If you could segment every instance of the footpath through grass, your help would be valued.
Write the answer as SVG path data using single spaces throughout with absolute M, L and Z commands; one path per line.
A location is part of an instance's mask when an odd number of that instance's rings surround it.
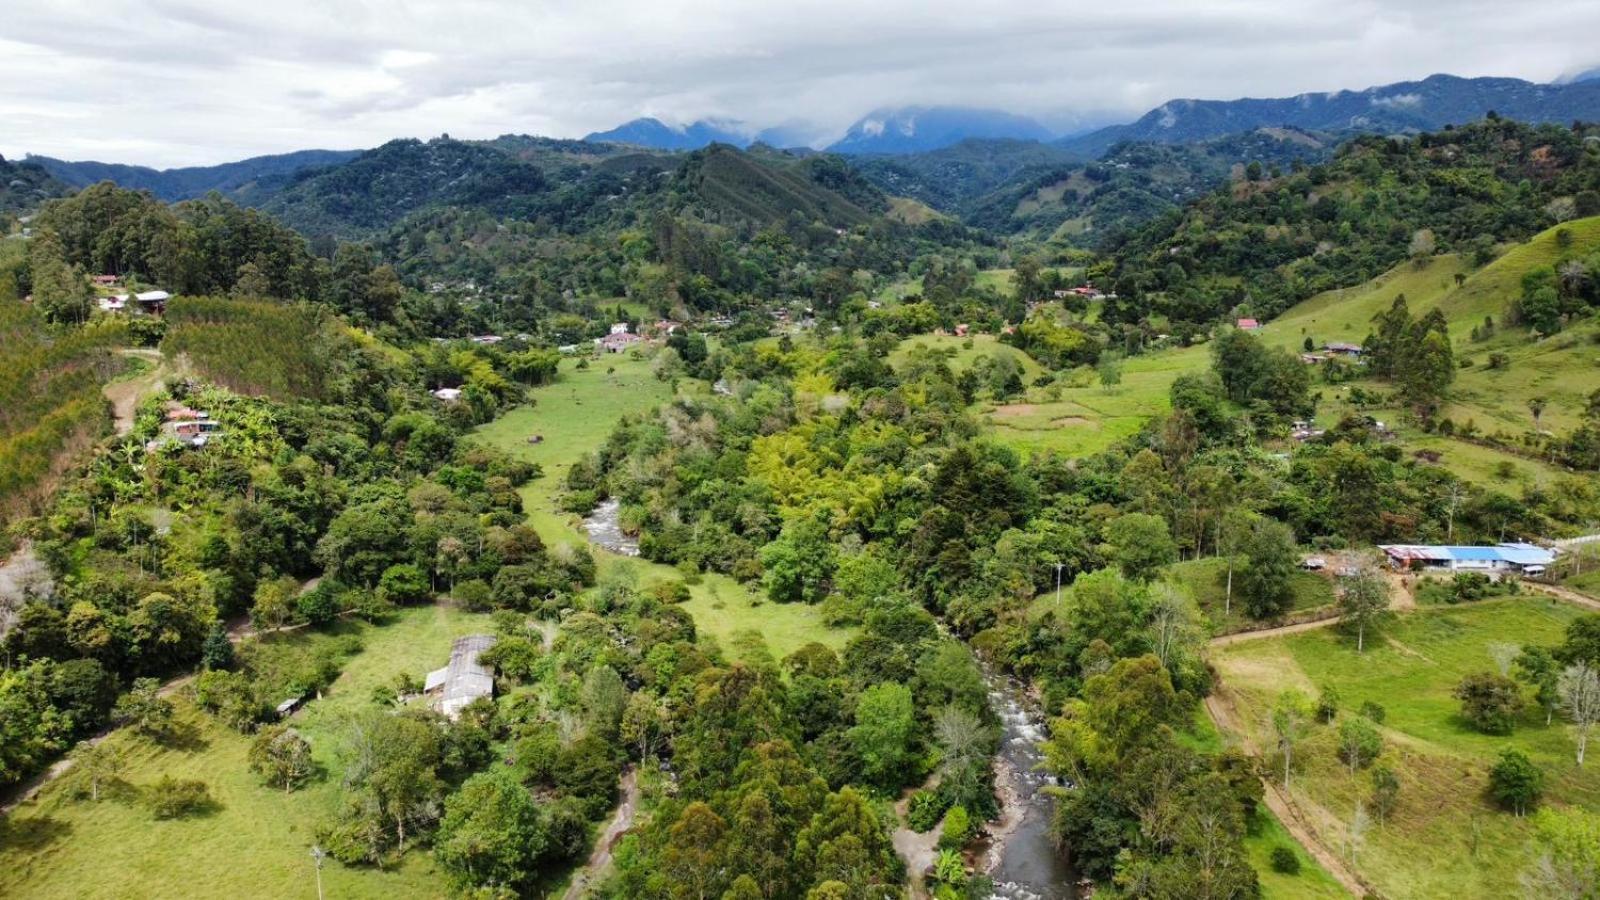
M 592 361 L 587 369 L 578 369 L 574 360 L 562 361 L 560 381 L 535 390 L 532 404 L 519 407 L 479 429 L 478 439 L 523 459 L 539 463 L 545 475 L 523 487 L 522 496 L 529 521 L 548 545 L 589 543 L 581 528 L 581 517 L 559 509 L 557 501 L 568 470 L 581 456 L 599 449 L 622 416 L 644 413 L 672 399 L 672 386 L 651 376 L 648 361 L 621 355 Z M 779 659 L 813 640 L 839 649 L 854 632 L 824 625 L 815 605 L 768 603 L 755 586 L 747 586 L 721 574 L 705 573 L 690 588 L 691 600 L 685 604 L 702 637 L 712 638 L 736 657 L 743 637 L 755 633 Z M 621 557 L 592 546 L 601 574 L 628 573 L 640 583 L 685 579 L 677 569 L 645 560 Z M 704 392 L 703 384 L 684 381 L 678 389 L 684 393 Z M 527 442 L 532 434 L 544 437 L 538 445 Z
M 1354 865 L 1388 897 L 1495 898 L 1520 895 L 1519 876 L 1532 860 L 1530 822 L 1497 809 L 1486 797 L 1487 772 L 1503 748 L 1515 748 L 1527 754 L 1546 773 L 1546 802 L 1600 810 L 1600 767 L 1578 768 L 1569 728 L 1559 720 L 1549 727 L 1532 703 L 1510 736 L 1483 735 L 1467 726 L 1450 691 L 1467 673 L 1495 670 L 1487 649 L 1492 642 L 1553 645 L 1581 609 L 1538 595 L 1522 595 L 1461 606 L 1427 608 L 1405 616 L 1369 638 L 1367 652 L 1358 654 L 1350 638 L 1331 628 L 1217 648 L 1212 659 L 1237 706 L 1238 719 L 1257 747 L 1272 747 L 1271 709 L 1281 690 L 1294 687 L 1313 697 L 1325 686 L 1336 690 L 1343 716 L 1352 716 L 1366 701 L 1384 706 L 1384 750 L 1378 762 L 1393 768 L 1402 784 L 1398 806 L 1390 820 L 1370 829 Z M 1372 784 L 1367 770 L 1352 774 L 1336 756 L 1337 726 L 1318 725 L 1300 742 L 1292 791 L 1327 842 L 1342 850 L 1356 803 L 1369 800 Z
M 291 793 L 264 786 L 247 768 L 250 740 L 195 709 L 180 691 L 177 700 L 191 736 L 172 747 L 162 747 L 122 729 L 106 739 L 126 751 L 129 763 L 118 784 L 105 791 L 98 803 L 72 798 L 78 778 L 71 772 L 0 824 L 0 897 L 68 898 L 315 897 L 315 873 L 309 853 L 317 827 L 335 816 L 341 804 L 339 746 L 346 716 L 373 704 L 372 689 L 405 672 L 418 678 L 446 662 L 454 638 L 491 629 L 489 617 L 431 605 L 404 609 L 387 625 L 344 623 L 334 633 L 298 632 L 269 638 L 288 653 L 300 653 L 352 635 L 363 647 L 321 699 L 314 700 L 291 721 L 311 743 L 321 774 L 310 785 Z M 427 852 L 410 852 L 395 869 L 348 868 L 329 859 L 322 872 L 326 896 L 346 898 L 449 897 L 449 886 Z M 217 805 L 211 812 L 186 819 L 155 821 L 135 791 L 165 775 L 205 780 Z

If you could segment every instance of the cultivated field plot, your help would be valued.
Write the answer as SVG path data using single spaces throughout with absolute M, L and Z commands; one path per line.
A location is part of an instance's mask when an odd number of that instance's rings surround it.
M 1402 617 L 1369 639 L 1366 653 L 1357 654 L 1352 638 L 1331 628 L 1215 648 L 1212 658 L 1225 686 L 1223 694 L 1246 741 L 1273 758 L 1272 706 L 1282 690 L 1295 688 L 1314 698 L 1326 686 L 1337 691 L 1342 716 L 1354 716 L 1364 702 L 1379 703 L 1385 710 L 1381 763 L 1395 770 L 1401 785 L 1398 806 L 1388 821 L 1370 828 L 1356 855 L 1355 868 L 1391 898 L 1520 896 L 1519 876 L 1532 859 L 1530 823 L 1496 807 L 1485 795 L 1488 770 L 1505 747 L 1524 751 L 1546 774 L 1548 803 L 1600 809 L 1600 766 L 1577 767 L 1574 739 L 1560 719 L 1548 727 L 1528 692 L 1529 707 L 1510 736 L 1489 736 L 1471 730 L 1450 691 L 1466 674 L 1496 669 L 1487 651 L 1490 643 L 1558 644 L 1567 624 L 1584 611 L 1540 595 L 1524 595 L 1453 607 L 1431 607 Z M 1336 726 L 1316 724 L 1299 745 L 1292 792 L 1327 843 L 1347 853 L 1348 826 L 1358 802 L 1367 803 L 1372 785 L 1368 771 L 1351 772 L 1336 756 Z

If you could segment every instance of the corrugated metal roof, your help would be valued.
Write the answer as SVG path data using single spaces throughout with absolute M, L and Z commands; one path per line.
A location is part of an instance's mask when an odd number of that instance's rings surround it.
M 1382 549 L 1392 558 L 1400 560 L 1418 560 L 1434 562 L 1492 562 L 1501 561 L 1522 566 L 1551 564 L 1556 555 L 1546 548 L 1524 543 L 1505 543 L 1495 546 L 1428 545 L 1381 545 Z
M 443 712 L 452 717 L 463 707 L 479 697 L 493 696 L 493 673 L 479 661 L 479 655 L 494 645 L 496 638 L 492 635 L 470 635 L 456 640 L 447 666 L 440 705 Z

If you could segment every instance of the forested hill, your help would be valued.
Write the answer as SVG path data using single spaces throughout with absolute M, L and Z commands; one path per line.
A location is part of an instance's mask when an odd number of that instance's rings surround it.
M 304 233 L 352 238 L 375 237 L 413 214 L 451 209 L 507 220 L 542 222 L 566 232 L 589 230 L 604 223 L 634 220 L 644 208 L 665 204 L 689 208 L 708 221 L 764 226 L 796 216 L 838 227 L 854 225 L 886 210 L 883 194 L 835 158 L 795 155 L 759 147 L 747 152 L 721 143 L 688 155 L 644 152 L 620 145 L 506 136 L 490 142 L 394 140 L 340 167 L 304 172 L 262 208 Z
M 68 193 L 69 188 L 54 178 L 41 167 L 29 161 L 19 163 L 0 158 L 0 226 L 11 216 L 23 215 L 34 209 L 45 200 Z
M 260 199 L 280 187 L 292 175 L 304 169 L 338 165 L 355 158 L 361 151 L 341 151 L 313 149 L 283 154 L 261 156 L 220 165 L 159 170 L 147 167 L 90 161 L 71 162 L 42 156 L 32 156 L 28 158 L 66 184 L 79 189 L 106 180 L 123 187 L 149 191 L 162 200 L 173 202 L 201 197 L 213 190 L 240 197 Z
M 1134 121 L 1058 142 L 1064 149 L 1094 158 L 1122 140 L 1145 140 L 1173 143 L 1191 142 L 1266 127 L 1290 126 L 1315 131 L 1354 131 L 1376 133 L 1419 133 L 1474 121 L 1492 112 L 1529 123 L 1559 123 L 1600 118 L 1600 80 L 1560 85 L 1539 84 L 1511 78 L 1465 78 L 1440 74 L 1418 81 L 1376 86 L 1366 90 L 1303 94 L 1286 98 L 1220 101 L 1187 99 L 1171 100 Z
M 1115 252 L 1115 286 L 1120 298 L 1107 315 L 1131 321 L 1153 312 L 1189 322 L 1207 322 L 1232 311 L 1266 318 L 1319 291 L 1363 282 L 1410 256 L 1421 258 L 1440 252 L 1466 252 L 1481 263 L 1493 258 L 1497 243 L 1522 239 L 1571 217 L 1600 213 L 1600 126 L 1534 126 L 1494 118 L 1466 127 L 1404 139 L 1368 136 L 1346 143 L 1331 162 L 1296 172 L 1235 181 L 1182 210 L 1170 212 L 1123 243 Z
M 997 232 L 1098 248 L 1224 183 L 1228 178 L 1256 171 L 1287 171 L 1296 165 L 1323 161 L 1331 156 L 1335 140 L 1329 136 L 1287 128 L 1262 129 L 1184 146 L 1134 141 L 1117 145 L 1102 159 L 1084 164 L 1027 168 L 999 186 L 967 203 L 962 211 L 964 221 L 973 226 Z

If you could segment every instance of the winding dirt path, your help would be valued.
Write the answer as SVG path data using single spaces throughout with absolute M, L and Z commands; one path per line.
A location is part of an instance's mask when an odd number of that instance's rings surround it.
M 47 768 L 11 789 L 11 797 L 0 804 L 0 816 L 7 815 L 23 804 L 32 800 L 43 789 L 66 774 L 73 768 L 75 761 L 69 756 L 63 755 Z M 167 697 L 191 682 L 195 676 L 193 672 L 173 678 L 158 689 L 158 696 Z M 78 744 L 98 745 L 117 730 L 119 726 L 109 726 L 82 741 Z
M 146 397 L 161 390 L 170 371 L 162 355 L 156 350 L 133 348 L 125 348 L 118 352 L 125 357 L 145 360 L 153 365 L 149 370 L 133 377 L 112 382 L 104 386 L 103 394 L 112 403 L 116 436 L 121 437 L 130 433 L 133 427 L 138 403 Z
M 576 873 L 563 896 L 563 900 L 576 900 L 589 894 L 593 886 L 603 882 L 612 865 L 614 845 L 633 825 L 637 812 L 640 796 L 636 769 L 630 767 L 622 776 L 621 785 L 624 796 L 613 817 L 597 840 L 595 848 L 583 869 Z
M 1339 855 L 1328 847 L 1314 827 L 1309 823 L 1292 797 L 1285 793 L 1277 780 L 1263 775 L 1263 801 L 1295 840 L 1336 880 L 1355 897 L 1369 896 L 1372 890 Z M 1225 687 L 1220 685 L 1205 700 L 1205 706 L 1220 731 L 1234 739 L 1248 755 L 1260 757 L 1260 749 L 1240 725 L 1231 696 Z
M 1593 610 L 1600 611 L 1600 600 L 1562 586 L 1533 582 L 1523 582 L 1523 587 L 1567 602 Z

